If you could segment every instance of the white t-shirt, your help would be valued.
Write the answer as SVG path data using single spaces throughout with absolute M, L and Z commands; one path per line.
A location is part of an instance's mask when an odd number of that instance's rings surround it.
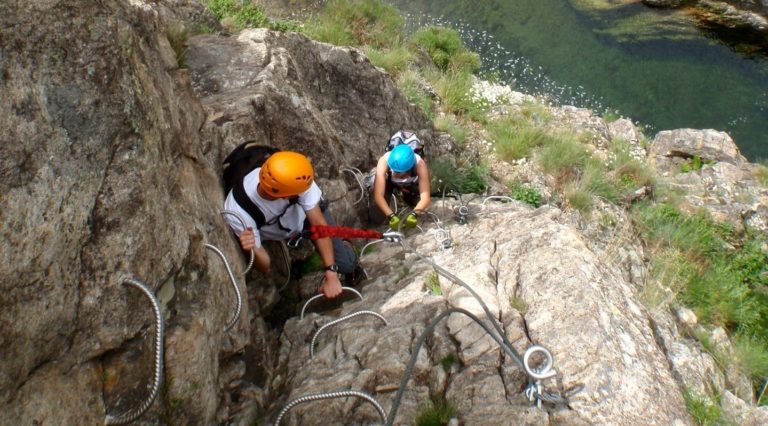
M 305 212 L 318 205 L 322 196 L 320 189 L 313 181 L 309 189 L 299 195 L 298 202 L 286 210 L 286 206 L 290 204 L 289 200 L 282 198 L 274 200 L 267 200 L 261 197 L 256 189 L 259 182 L 259 167 L 245 176 L 243 183 L 246 193 L 251 200 L 262 212 L 265 218 L 265 223 L 269 223 L 285 211 L 284 215 L 279 219 L 280 225 L 289 231 L 280 228 L 277 223 L 262 226 L 255 234 L 256 246 L 261 247 L 261 240 L 283 240 L 289 238 L 295 232 L 302 230 L 306 216 Z M 257 226 L 255 221 L 235 200 L 231 190 L 224 201 L 224 209 L 239 213 L 246 222 L 246 226 L 256 230 Z M 239 219 L 233 215 L 226 213 L 225 217 L 232 230 L 239 235 L 244 229 Z

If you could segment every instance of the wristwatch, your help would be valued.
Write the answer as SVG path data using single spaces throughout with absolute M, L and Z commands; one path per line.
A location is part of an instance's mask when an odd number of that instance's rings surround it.
M 338 273 L 338 265 L 335 263 L 325 267 L 324 270 Z

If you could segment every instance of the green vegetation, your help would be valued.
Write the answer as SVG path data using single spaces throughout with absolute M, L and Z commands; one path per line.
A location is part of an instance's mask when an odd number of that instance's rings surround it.
M 415 422 L 415 425 L 420 426 L 445 426 L 451 418 L 455 416 L 455 409 L 448 401 L 442 400 L 433 401 L 423 406 L 417 415 Z
M 305 31 L 308 36 L 317 40 L 343 46 L 370 47 L 381 49 L 390 49 L 400 46 L 405 22 L 395 7 L 376 0 L 331 0 L 326 3 L 322 13 L 312 17 L 307 23 Z
M 307 258 L 301 261 L 295 262 L 293 266 L 295 272 L 299 277 L 316 272 L 323 270 L 324 265 L 322 259 L 316 251 L 313 251 L 311 255 Z
M 187 48 L 186 44 L 189 37 L 196 35 L 213 33 L 212 29 L 204 25 L 200 25 L 188 26 L 180 23 L 178 24 L 173 24 L 166 27 L 165 34 L 168 41 L 176 56 L 177 63 L 179 68 L 186 68 L 186 54 Z
M 430 170 L 431 188 L 434 194 L 442 194 L 443 192 L 456 191 L 460 193 L 483 193 L 487 187 L 488 167 L 481 164 L 471 164 L 465 167 L 457 166 L 451 159 L 435 159 L 430 162 Z
M 443 294 L 439 279 L 439 274 L 434 270 L 429 276 L 427 280 L 427 286 L 431 293 L 436 296 L 442 296 Z
M 246 28 L 250 28 L 265 27 L 269 26 L 269 21 L 260 8 L 254 6 L 249 2 L 242 2 L 235 0 L 204 0 L 205 4 L 211 11 L 222 23 L 225 27 L 229 27 L 233 30 L 240 30 Z
M 704 162 L 699 156 L 694 156 L 689 159 L 681 165 L 681 172 L 684 173 L 701 170 L 704 165 L 710 165 L 714 163 L 714 161 L 708 161 Z
M 684 398 L 689 412 L 699 425 L 706 426 L 715 425 L 719 424 L 723 414 L 719 404 L 716 404 L 706 398 L 696 394 L 688 390 L 684 391 Z
M 687 216 L 671 205 L 662 203 L 640 203 L 631 212 L 636 225 L 657 253 L 678 253 L 673 257 L 667 256 L 669 264 L 663 272 L 674 271 L 657 276 L 658 280 L 668 282 L 668 288 L 674 289 L 674 297 L 693 309 L 701 320 L 714 326 L 723 326 L 733 337 L 736 358 L 728 367 L 738 368 L 751 378 L 756 389 L 768 375 L 768 242 L 765 236 L 753 233 L 738 234 L 729 226 L 714 222 L 704 211 Z
M 511 193 L 511 197 L 516 200 L 524 202 L 534 207 L 539 207 L 541 204 L 541 195 L 537 189 L 531 186 L 515 182 L 510 184 Z
M 525 300 L 521 298 L 516 296 L 512 296 L 510 299 L 510 306 L 514 309 L 518 311 L 521 315 L 525 315 L 528 309 L 528 305 L 526 301 Z
M 427 51 L 435 65 L 443 72 L 451 71 L 462 73 L 475 73 L 480 69 L 481 61 L 478 54 L 470 51 L 465 47 L 458 32 L 453 29 L 441 27 L 426 27 L 416 32 L 412 37 L 413 42 L 422 47 Z
M 445 372 L 450 372 L 451 368 L 457 361 L 456 355 L 453 353 L 449 353 L 443 357 L 440 362 L 441 365 Z
M 492 141 L 500 158 L 506 161 L 512 161 L 518 159 L 530 157 L 534 149 L 547 145 L 556 145 L 556 140 L 547 131 L 528 122 L 519 118 L 506 117 L 488 123 L 488 132 L 490 140 Z
M 764 187 L 768 187 L 768 165 L 766 161 L 763 161 L 754 169 L 753 174 L 760 184 Z

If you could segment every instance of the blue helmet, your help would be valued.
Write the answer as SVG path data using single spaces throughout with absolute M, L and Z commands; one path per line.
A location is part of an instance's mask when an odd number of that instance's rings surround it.
M 387 163 L 390 169 L 397 173 L 403 173 L 412 169 L 416 163 L 415 153 L 411 147 L 405 144 L 402 144 L 395 147 L 390 153 Z

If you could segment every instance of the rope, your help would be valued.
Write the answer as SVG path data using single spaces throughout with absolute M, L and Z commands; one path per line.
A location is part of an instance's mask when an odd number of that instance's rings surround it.
M 120 282 L 137 288 L 150 300 L 155 317 L 154 374 L 149 396 L 136 408 L 115 416 L 107 414 L 105 421 L 106 425 L 120 425 L 129 423 L 142 416 L 151 405 L 156 397 L 162 382 L 163 364 L 163 346 L 164 340 L 163 336 L 164 332 L 163 319 L 160 305 L 152 290 L 149 289 L 147 285 L 135 279 L 128 277 L 121 277 Z
M 353 238 L 360 239 L 379 239 L 383 236 L 381 232 L 377 231 L 340 226 L 322 225 L 314 225 L 309 227 L 309 237 L 314 240 L 322 238 L 328 238 L 332 237 L 349 239 Z
M 234 275 L 224 254 L 215 246 L 208 244 L 204 244 L 205 247 L 215 252 L 223 262 L 235 293 L 236 297 L 236 309 L 234 314 L 225 327 L 224 332 L 228 332 L 236 323 L 239 318 L 242 308 L 242 297 Z
M 244 230 L 247 226 L 244 218 L 237 212 L 230 210 L 221 210 L 219 214 L 225 215 L 229 214 L 235 216 L 240 222 Z M 250 259 L 248 263 L 246 268 L 243 273 L 244 276 L 248 274 L 252 267 L 254 263 L 255 259 L 255 250 L 251 248 L 250 255 Z
M 319 294 L 312 297 L 306 302 L 301 311 L 300 321 L 301 320 L 303 320 L 305 311 L 308 305 L 315 300 L 316 300 L 325 296 L 323 294 Z M 341 286 L 342 292 L 347 291 L 355 293 L 360 299 L 360 300 L 364 300 L 361 294 L 356 290 L 354 288 Z
M 359 391 L 348 390 L 346 391 L 341 391 L 321 393 L 302 396 L 288 403 L 280 412 L 275 421 L 275 426 L 279 426 L 286 413 L 295 406 L 299 404 L 318 400 L 348 397 L 352 396 L 364 399 L 374 405 L 380 416 L 383 421 L 386 417 L 385 411 L 382 407 L 374 398 L 367 394 Z
M 314 358 L 314 349 L 316 341 L 318 337 L 325 329 L 342 322 L 355 317 L 363 315 L 369 315 L 374 316 L 378 318 L 384 322 L 385 326 L 388 325 L 387 320 L 381 315 L 375 312 L 366 310 L 355 312 L 344 316 L 330 322 L 324 325 L 316 332 L 311 341 L 310 350 L 310 358 Z

